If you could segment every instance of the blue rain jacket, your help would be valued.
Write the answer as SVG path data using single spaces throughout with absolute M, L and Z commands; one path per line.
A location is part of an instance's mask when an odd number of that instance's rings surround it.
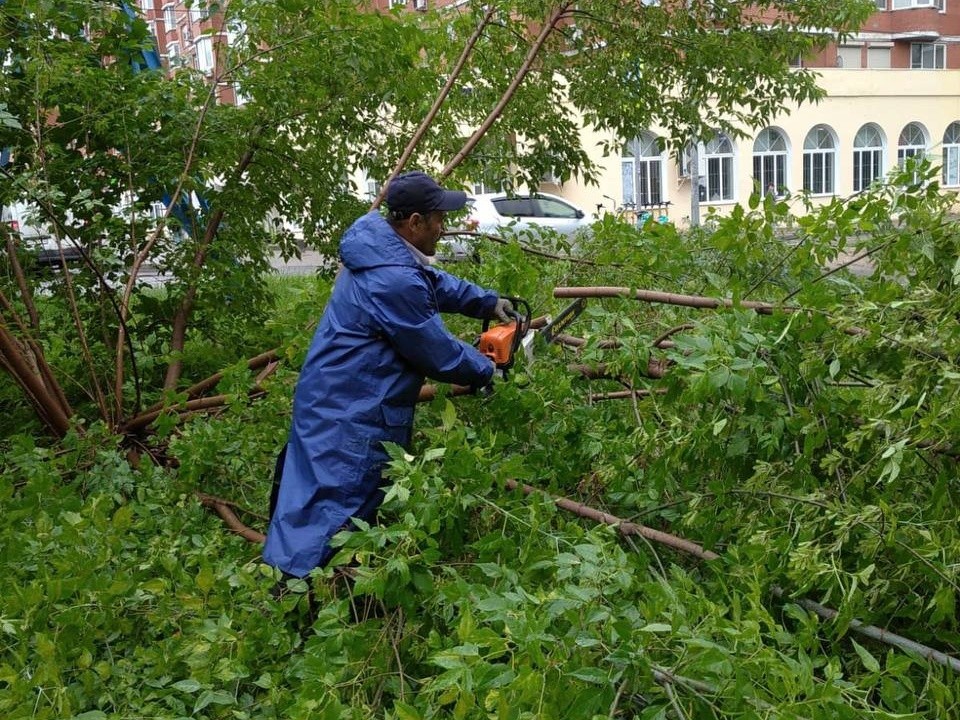
M 265 562 L 301 578 L 333 557 L 328 540 L 354 517 L 372 521 L 383 498 L 381 470 L 388 457 L 381 443 L 388 441 L 409 447 L 415 405 L 425 376 L 441 382 L 480 386 L 490 382 L 495 365 L 472 346 L 449 334 L 438 313 L 455 312 L 480 319 L 491 316 L 499 295 L 417 261 L 403 240 L 375 210 L 357 220 L 347 231 L 340 242 L 341 269 L 302 368 L 295 393 L 291 427 L 276 507 L 268 531 L 263 554 Z

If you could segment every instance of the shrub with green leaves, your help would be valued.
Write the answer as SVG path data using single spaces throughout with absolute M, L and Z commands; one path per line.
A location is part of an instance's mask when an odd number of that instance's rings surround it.
M 555 285 L 614 286 L 733 298 L 734 308 L 707 310 L 610 298 L 592 300 L 569 330 L 586 341 L 579 349 L 541 344 L 489 398 L 451 396 L 445 390 L 418 411 L 413 448 L 391 448 L 390 485 L 378 524 L 339 534 L 336 566 L 284 584 L 259 558 L 259 546 L 239 538 L 198 502 L 197 491 L 227 498 L 245 524 L 263 531 L 274 457 L 286 436 L 295 371 L 309 337 L 305 322 L 321 308 L 327 281 L 298 282 L 278 296 L 279 314 L 266 328 L 283 332 L 287 364 L 262 382 L 266 395 L 251 401 L 242 364 L 225 369 L 226 407 L 215 416 L 166 417 L 135 449 L 98 426 L 46 448 L 23 432 L 3 442 L 0 572 L 6 577 L 0 608 L 0 715 L 13 718 L 585 718 L 930 718 L 957 714 L 956 670 L 861 634 L 870 623 L 952 656 L 959 651 L 956 497 L 958 232 L 932 177 L 903 176 L 850 202 L 836 201 L 792 220 L 788 201 L 759 200 L 693 234 L 659 226 L 639 232 L 609 216 L 600 221 L 583 262 L 532 260 L 519 244 L 481 246 L 482 263 L 456 265 L 454 272 L 531 301 L 535 314 L 557 313 L 565 303 L 551 296 Z M 560 509 L 557 496 L 699 543 L 719 558 L 703 561 Z M 874 270 L 867 277 L 823 269 L 841 254 L 868 253 Z M 479 331 L 476 321 L 450 317 L 450 327 L 467 339 Z M 587 381 L 570 363 L 604 367 L 603 377 Z M 631 399 L 606 400 L 600 394 L 627 387 L 642 392 Z M 740 299 L 770 301 L 769 315 L 736 305 Z M 838 611 L 831 620 L 813 613 L 811 600 Z M 663 362 L 663 378 L 650 377 L 650 358 Z M 546 492 L 509 490 L 507 480 Z

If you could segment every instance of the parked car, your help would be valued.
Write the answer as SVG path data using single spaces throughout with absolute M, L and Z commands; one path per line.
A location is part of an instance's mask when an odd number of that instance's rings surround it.
M 80 259 L 80 250 L 65 240 L 60 249 L 53 234 L 47 226 L 30 224 L 30 219 L 36 214 L 26 205 L 18 203 L 11 205 L 0 207 L 0 220 L 14 236 L 20 248 L 35 255 L 38 264 L 57 264 L 61 262 L 61 250 L 66 261 L 74 261 Z
M 511 195 L 504 193 L 477 194 L 468 199 L 468 214 L 460 227 L 470 231 L 499 235 L 507 231 L 516 232 L 546 230 L 554 232 L 572 241 L 580 234 L 588 232 L 592 222 L 583 210 L 563 198 L 546 193 L 539 193 Z M 438 251 L 442 256 L 460 259 L 472 256 L 474 251 L 472 238 L 465 236 L 444 238 Z

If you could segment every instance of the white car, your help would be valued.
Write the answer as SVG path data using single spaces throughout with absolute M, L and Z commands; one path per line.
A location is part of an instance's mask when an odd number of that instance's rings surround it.
M 36 216 L 36 211 L 28 205 L 17 203 L 12 205 L 0 207 L 0 222 L 4 223 L 20 247 L 29 252 L 34 253 L 39 264 L 59 264 L 61 260 L 61 250 L 66 261 L 76 261 L 81 257 L 80 250 L 66 240 L 60 248 L 50 228 L 44 224 L 32 225 L 30 220 Z
M 504 231 L 515 232 L 543 229 L 547 229 L 572 240 L 579 234 L 587 232 L 592 222 L 583 210 L 564 199 L 554 195 L 539 193 L 511 195 L 503 193 L 479 194 L 468 198 L 468 215 L 460 225 L 464 230 L 502 236 Z M 439 251 L 442 256 L 460 259 L 473 255 L 472 237 L 455 235 L 444 239 Z

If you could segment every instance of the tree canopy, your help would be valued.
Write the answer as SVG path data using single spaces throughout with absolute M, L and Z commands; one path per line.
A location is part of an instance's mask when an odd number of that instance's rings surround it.
M 10 162 L 0 170 L 0 203 L 27 202 L 61 243 L 84 249 L 83 269 L 51 285 L 63 298 L 63 316 L 53 326 L 73 325 L 75 353 L 48 363 L 44 323 L 30 308 L 38 285 L 13 265 L 6 284 L 4 356 L 20 368 L 12 374 L 46 426 L 61 437 L 73 418 L 98 419 L 117 429 L 152 404 L 196 381 L 220 368 L 197 360 L 205 343 L 245 348 L 250 358 L 263 350 L 243 335 L 262 321 L 262 275 L 269 252 L 296 253 L 293 227 L 302 227 L 306 244 L 331 252 L 339 230 L 362 210 L 365 202 L 351 180 L 359 173 L 386 180 L 433 104 L 439 108 L 410 148 L 408 165 L 436 168 L 456 182 L 487 178 L 510 184 L 536 183 L 543 174 L 594 179 L 596 170 L 579 134 L 583 123 L 622 138 L 654 122 L 668 128 L 676 145 L 710 130 L 756 126 L 784 103 L 814 99 L 818 94 L 812 73 L 788 68 L 789 61 L 830 40 L 812 27 L 849 33 L 870 8 L 862 2 L 703 2 L 642 5 L 601 0 L 585 3 L 509 2 L 446 8 L 434 13 L 378 13 L 345 1 L 268 3 L 242 0 L 206 8 L 220 12 L 233 41 L 210 79 L 184 68 L 172 77 L 143 69 L 142 52 L 152 41 L 146 25 L 111 2 L 8 0 L 0 6 L 3 115 L 0 146 L 10 150 Z M 138 276 L 146 262 L 175 277 L 160 295 L 143 293 Z M 235 83 L 246 101 L 240 108 L 215 104 L 215 87 Z M 159 224 L 149 211 L 159 203 L 165 208 Z

